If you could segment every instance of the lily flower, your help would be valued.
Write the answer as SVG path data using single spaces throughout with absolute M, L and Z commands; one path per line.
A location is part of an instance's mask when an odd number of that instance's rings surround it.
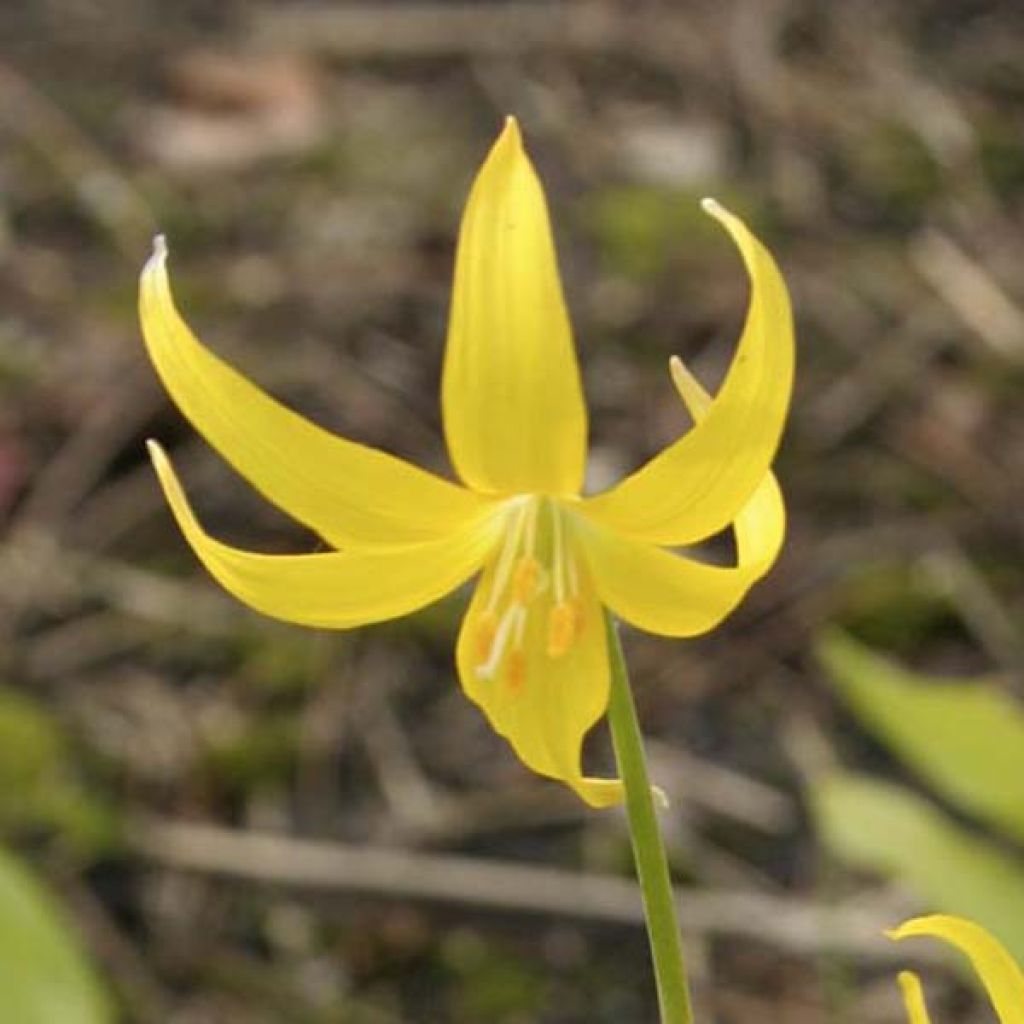
M 886 933 L 890 939 L 899 940 L 914 937 L 933 937 L 947 942 L 968 957 L 984 985 L 1001 1024 L 1024 1024 L 1024 972 L 1000 943 L 982 927 L 967 919 L 946 915 L 934 915 L 913 919 Z M 904 1001 L 911 1024 L 931 1024 L 920 979 L 912 972 L 903 972 L 899 975 Z
M 166 269 L 167 247 L 159 237 L 141 278 L 140 313 L 147 349 L 170 396 L 205 439 L 267 499 L 320 535 L 332 551 L 276 556 L 242 551 L 210 536 L 197 521 L 165 452 L 151 441 L 151 455 L 174 516 L 197 557 L 224 588 L 262 614 L 311 627 L 348 628 L 402 616 L 435 601 L 481 572 L 458 638 L 456 660 L 462 688 L 531 770 L 567 784 L 592 806 L 607 806 L 623 798 L 619 780 L 584 777 L 581 765 L 582 738 L 607 710 L 610 675 L 602 608 L 643 630 L 677 638 L 705 633 L 721 621 L 776 558 L 785 529 L 781 495 L 768 469 L 778 445 L 790 397 L 794 361 L 791 311 L 786 288 L 772 257 L 737 217 L 709 199 L 704 205 L 737 245 L 751 282 L 749 308 L 735 358 L 713 401 L 675 359 L 672 373 L 696 425 L 618 485 L 593 497 L 581 497 L 587 445 L 587 415 L 543 189 L 511 117 L 475 179 L 461 223 L 441 395 L 447 449 L 461 484 L 453 483 L 382 452 L 328 433 L 276 401 L 200 344 L 175 308 Z M 711 565 L 669 549 L 695 544 L 730 527 L 736 532 L 736 565 Z

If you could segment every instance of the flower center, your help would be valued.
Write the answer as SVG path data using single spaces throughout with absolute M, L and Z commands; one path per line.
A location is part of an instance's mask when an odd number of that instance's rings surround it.
M 493 679 L 500 675 L 512 690 L 519 690 L 525 681 L 528 647 L 538 644 L 548 658 L 561 658 L 573 648 L 583 628 L 579 567 L 567 535 L 565 511 L 555 499 L 529 496 L 510 512 L 509 525 L 492 574 L 489 592 L 477 625 L 476 646 L 478 661 L 476 672 L 481 679 Z

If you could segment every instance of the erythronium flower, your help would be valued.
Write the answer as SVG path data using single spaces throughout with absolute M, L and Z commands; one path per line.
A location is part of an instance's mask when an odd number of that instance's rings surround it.
M 946 915 L 935 915 L 913 919 L 886 934 L 896 941 L 913 937 L 931 937 L 940 939 L 954 946 L 967 956 L 984 984 L 1001 1024 L 1024 1024 L 1024 972 L 996 939 L 981 927 L 970 920 Z M 899 978 L 907 1011 L 911 1024 L 931 1024 L 920 981 L 912 972 L 902 972 Z
M 642 629 L 668 636 L 692 636 L 714 628 L 770 567 L 782 542 L 785 516 L 779 491 L 769 471 L 786 415 L 794 367 L 791 313 L 785 285 L 772 258 L 738 218 L 710 200 L 703 206 L 731 234 L 752 281 L 748 314 L 734 361 L 714 401 L 675 359 L 672 375 L 697 425 L 613 489 L 593 497 L 581 497 L 587 437 L 587 416 L 544 195 L 514 120 L 510 118 L 475 180 L 461 224 L 442 388 L 442 412 L 448 448 L 460 486 L 378 451 L 330 434 L 270 398 L 198 342 L 173 305 L 161 238 L 141 277 L 140 310 L 146 345 L 168 392 L 201 434 L 264 496 L 323 537 L 332 552 L 274 557 L 233 548 L 207 535 L 195 517 L 165 452 L 151 442 L 151 456 L 178 524 L 206 569 L 234 596 L 267 615 L 314 627 L 343 628 L 395 618 L 429 604 L 483 570 L 459 634 L 456 660 L 463 689 L 533 771 L 566 782 L 591 806 L 610 805 L 623 796 L 619 780 L 586 778 L 581 769 L 582 738 L 608 706 L 609 670 L 602 606 Z M 666 550 L 699 542 L 730 526 L 736 534 L 737 565 L 713 566 Z

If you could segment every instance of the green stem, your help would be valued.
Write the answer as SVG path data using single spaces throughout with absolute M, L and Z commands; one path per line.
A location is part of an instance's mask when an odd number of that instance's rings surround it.
M 657 987 L 662 1024 L 694 1024 L 672 888 L 665 851 L 657 821 L 642 740 L 617 627 L 610 613 L 605 612 L 611 670 L 611 684 L 608 716 L 619 771 L 624 783 L 634 856 L 642 894 Z

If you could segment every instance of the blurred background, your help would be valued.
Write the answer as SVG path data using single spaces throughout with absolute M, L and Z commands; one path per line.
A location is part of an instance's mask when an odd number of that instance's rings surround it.
M 189 1023 L 650 1022 L 657 1015 L 623 815 L 590 812 L 565 790 L 529 775 L 456 688 L 451 653 L 464 593 L 398 623 L 333 635 L 274 624 L 235 604 L 201 571 L 172 524 L 143 451 L 147 436 L 168 445 L 211 532 L 260 551 L 311 551 L 316 541 L 255 496 L 197 437 L 161 391 L 141 345 L 135 310 L 137 276 L 157 229 L 168 234 L 179 302 L 203 340 L 281 398 L 326 426 L 447 473 L 437 402 L 455 234 L 467 187 L 507 113 L 517 114 L 548 191 L 591 413 L 594 488 L 628 471 L 687 426 L 666 369 L 678 352 L 710 388 L 719 384 L 742 324 L 747 286 L 734 250 L 697 204 L 710 193 L 745 216 L 779 257 L 798 311 L 799 368 L 793 415 L 777 467 L 789 503 L 790 533 L 783 560 L 720 631 L 692 643 L 626 635 L 654 775 L 673 800 L 665 818 L 702 1021 L 899 1022 L 896 969 L 917 964 L 942 1021 L 987 1021 L 985 1005 L 939 949 L 886 943 L 879 930 L 917 912 L 941 909 L 976 916 L 1024 957 L 1024 561 L 1024 277 L 1024 20 L 1015 0 L 374 3 L 14 0 L 0 9 L 0 803 L 0 980 L 8 993 L 38 977 L 66 1003 L 4 1020 Z M 608 769 L 608 740 L 599 727 L 587 760 Z

